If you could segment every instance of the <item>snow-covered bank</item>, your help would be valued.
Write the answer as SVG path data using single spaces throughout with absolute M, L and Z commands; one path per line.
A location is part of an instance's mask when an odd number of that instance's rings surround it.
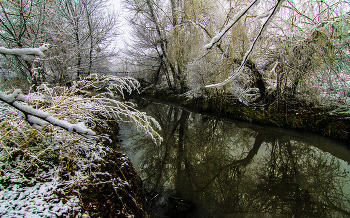
M 98 154 L 90 161 L 85 161 L 81 160 L 74 163 L 79 170 L 67 172 L 71 170 L 65 168 L 60 177 L 57 173 L 58 169 L 45 165 L 33 172 L 26 174 L 22 174 L 10 170 L 6 170 L 6 176 L 2 176 L 0 183 L 0 217 L 31 217 L 35 218 L 48 217 L 52 218 L 61 217 L 132 217 L 133 215 L 146 216 L 143 204 L 143 198 L 141 193 L 142 187 L 141 181 L 130 161 L 128 157 L 124 154 L 115 150 L 99 146 L 105 153 L 104 155 Z M 1 163 L 0 167 L 4 168 L 5 163 Z M 89 171 L 89 176 L 81 176 L 87 174 Z
M 16 175 L 8 172 L 7 178 L 2 180 L 0 186 L 0 216 L 5 218 L 8 217 L 39 217 L 37 218 L 46 217 L 82 217 L 81 210 L 78 197 L 73 195 L 64 197 L 61 197 L 57 194 L 63 192 L 59 187 L 63 185 L 57 176 L 55 176 L 53 170 L 48 171 L 50 172 L 40 174 L 46 181 L 40 182 L 33 178 L 29 179 L 23 176 Z
M 152 127 L 154 123 L 152 118 L 133 108 L 131 103 L 123 102 L 100 94 L 89 97 L 81 94 L 81 90 L 87 90 L 91 86 L 95 88 L 100 79 L 92 78 L 91 80 L 78 82 L 72 87 L 50 87 L 46 83 L 39 87 L 37 92 L 31 93 L 20 99 L 11 98 L 11 103 L 2 100 L 0 107 L 0 217 L 127 217 L 138 216 L 143 217 L 146 213 L 143 208 L 143 199 L 141 193 L 141 182 L 130 161 L 124 154 L 116 150 L 118 146 L 115 137 L 110 137 L 118 134 L 117 121 L 124 121 L 133 123 L 143 130 L 155 140 L 160 140 Z M 89 135 L 81 134 L 73 129 L 69 131 L 63 126 L 49 124 L 50 120 L 45 120 L 48 117 L 52 117 L 60 122 L 75 125 L 81 123 L 96 134 Z M 33 128 L 28 120 L 28 114 L 41 115 L 36 119 L 44 119 L 45 123 L 38 128 Z M 137 88 L 131 79 L 127 79 L 122 85 L 131 89 Z M 29 110 L 19 110 L 11 104 L 16 101 Z M 2 97 L 12 95 L 7 93 L 2 93 Z M 110 77 L 107 83 L 113 83 Z

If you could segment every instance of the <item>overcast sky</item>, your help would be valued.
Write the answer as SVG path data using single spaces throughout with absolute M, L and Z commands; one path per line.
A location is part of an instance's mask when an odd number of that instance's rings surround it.
M 111 0 L 111 1 L 115 6 L 116 10 L 120 10 L 121 4 L 120 5 L 121 1 L 122 0 Z
M 117 48 L 120 52 L 117 58 L 114 60 L 112 69 L 116 71 L 126 71 L 125 67 L 123 63 L 123 55 L 122 53 L 125 48 L 127 43 L 125 42 L 129 41 L 130 43 L 130 33 L 129 35 L 130 29 L 128 26 L 127 22 L 125 19 L 125 12 L 122 8 L 122 4 L 120 3 L 124 0 L 110 0 L 110 1 L 113 5 L 116 12 L 120 15 L 119 34 L 115 41 Z
M 124 18 L 124 16 L 122 8 L 122 3 L 121 5 L 122 0 L 110 0 L 110 1 L 114 6 L 114 8 L 120 16 L 119 35 L 116 41 L 117 44 L 120 49 L 124 48 L 125 46 L 125 41 L 127 41 L 129 37 L 127 25 L 127 21 Z

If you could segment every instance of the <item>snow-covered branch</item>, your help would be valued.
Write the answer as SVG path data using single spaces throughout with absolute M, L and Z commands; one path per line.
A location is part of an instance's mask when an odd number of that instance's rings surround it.
M 43 45 L 37 48 L 15 48 L 9 49 L 4 47 L 0 47 L 0 54 L 11 55 L 25 56 L 26 55 L 36 55 L 42 58 L 45 57 L 44 51 L 45 51 L 49 48 L 49 44 L 45 43 Z
M 282 4 L 285 0 L 278 0 L 273 10 L 261 28 L 258 34 L 251 45 L 250 49 L 247 51 L 243 59 L 239 68 L 228 78 L 224 81 L 220 83 L 208 85 L 205 87 L 218 87 L 223 86 L 233 81 L 237 76 L 243 72 L 244 66 L 248 58 L 256 44 L 258 40 L 266 29 L 269 24 L 272 20 L 274 16 L 279 10 Z M 214 36 L 213 40 L 215 38 Z
M 259 4 L 260 0 L 255 0 L 249 5 L 240 10 L 232 19 L 231 22 L 226 25 L 221 32 L 220 32 L 211 39 L 210 43 L 209 43 L 203 47 L 207 49 L 210 49 L 221 40 L 222 37 L 232 28 L 234 24 L 236 24 L 239 19 L 245 15 L 248 11 L 250 9 L 256 5 Z
M 25 95 L 24 96 L 18 88 L 11 94 L 7 95 L 0 91 L 0 100 L 10 105 L 20 111 L 25 115 L 27 121 L 35 128 L 41 128 L 49 124 L 56 126 L 58 126 L 71 132 L 76 132 L 82 135 L 96 135 L 93 131 L 87 128 L 83 122 L 80 122 L 76 124 L 72 124 L 66 121 L 60 120 L 53 117 L 48 113 L 41 110 L 35 109 L 30 106 L 22 104 L 21 101 L 26 101 L 27 99 Z
M 86 128 L 85 124 L 81 122 L 76 124 L 72 124 L 66 121 L 60 120 L 53 117 L 48 113 L 41 110 L 35 109 L 32 107 L 27 105 L 23 105 L 22 102 L 27 100 L 26 96 L 21 93 L 21 90 L 17 89 L 11 94 L 7 95 L 0 91 L 0 100 L 10 105 L 20 111 L 25 115 L 27 121 L 35 128 L 39 129 L 49 124 L 63 128 L 71 132 L 76 132 L 83 135 L 96 135 L 92 130 Z M 20 48 L 8 49 L 0 46 L 0 53 L 3 54 L 17 55 L 22 57 L 26 55 L 36 55 L 40 57 L 45 57 L 43 52 L 47 50 L 50 45 L 45 43 L 38 48 Z

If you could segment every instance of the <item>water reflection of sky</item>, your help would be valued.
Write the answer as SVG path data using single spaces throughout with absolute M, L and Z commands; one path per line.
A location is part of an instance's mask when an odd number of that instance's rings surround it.
M 186 111 L 174 106 L 158 104 L 150 104 L 144 110 L 151 116 L 155 117 L 162 127 L 162 135 L 164 142 L 159 146 L 154 145 L 152 141 L 129 124 L 123 124 L 121 130 L 122 146 L 134 164 L 143 179 L 146 190 L 152 195 L 151 199 L 155 212 L 164 217 L 238 217 L 307 217 L 337 217 L 350 216 L 349 197 L 350 193 L 349 172 L 350 151 L 340 144 L 317 135 L 256 125 L 237 121 L 219 119 Z M 158 210 L 155 205 L 166 207 L 165 195 L 172 203 L 166 203 L 170 209 Z M 182 199 L 177 202 L 173 199 Z

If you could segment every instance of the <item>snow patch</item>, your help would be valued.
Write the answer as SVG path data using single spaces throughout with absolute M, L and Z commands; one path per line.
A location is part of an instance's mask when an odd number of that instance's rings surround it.
M 64 201 L 54 193 L 59 184 L 55 178 L 51 182 L 37 182 L 33 187 L 25 186 L 20 183 L 12 183 L 6 188 L 0 185 L 0 217 L 6 218 L 19 217 L 58 217 L 62 216 L 67 217 L 71 214 L 78 214 L 80 209 L 79 198 L 75 196 L 68 196 Z M 24 182 L 21 177 L 17 177 L 17 180 Z M 11 176 L 14 177 L 13 173 Z

